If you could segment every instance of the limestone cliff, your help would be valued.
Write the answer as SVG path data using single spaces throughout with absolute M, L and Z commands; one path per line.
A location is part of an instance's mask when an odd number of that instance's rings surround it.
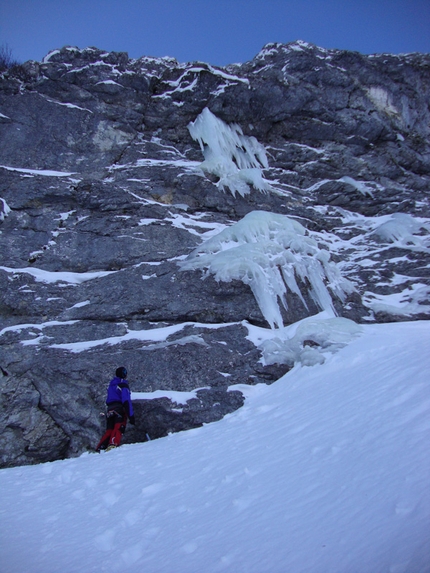
M 227 268 L 227 281 L 205 266 L 182 264 L 206 240 L 232 227 L 254 211 L 286 216 L 309 247 L 309 266 L 316 260 L 336 315 L 358 322 L 424 319 L 430 318 L 429 248 L 430 128 L 430 55 L 419 54 L 366 56 L 299 43 L 268 45 L 250 62 L 219 68 L 200 62 L 181 64 L 172 58 L 130 60 L 126 54 L 68 47 L 49 53 L 42 62 L 28 62 L 0 75 L 0 309 L 1 465 L 5 466 L 59 459 L 92 448 L 100 436 L 106 385 L 118 365 L 127 365 L 133 392 L 196 391 L 187 401 L 147 396 L 136 402 L 138 425 L 126 433 L 126 441 L 140 441 L 216 420 L 244 403 L 237 385 L 276 381 L 292 364 L 266 360 L 250 335 L 250 327 L 270 328 L 261 300 L 256 295 L 255 276 Z M 273 296 L 285 326 L 322 311 L 321 299 L 312 288 L 313 267 L 307 266 L 301 281 L 288 257 L 301 252 L 290 243 L 276 267 L 281 288 Z M 206 141 L 190 128 L 206 109 L 213 118 Z M 352 287 L 338 294 L 330 268 Z M 215 129 L 225 140 L 216 152 L 211 147 Z M 307 340 L 303 344 L 318 346 L 318 340 Z

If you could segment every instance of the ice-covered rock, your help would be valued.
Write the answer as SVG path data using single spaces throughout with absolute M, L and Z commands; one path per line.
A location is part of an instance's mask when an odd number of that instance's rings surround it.
M 251 61 L 222 68 L 201 62 L 180 63 L 171 57 L 130 59 L 126 53 L 68 46 L 51 51 L 41 62 L 27 62 L 0 75 L 0 390 L 3 407 L 0 417 L 1 465 L 34 463 L 78 454 L 97 443 L 102 427 L 106 384 L 119 364 L 127 364 L 133 391 L 152 394 L 156 400 L 138 401 L 138 427 L 126 430 L 125 441 L 138 441 L 216 420 L 244 402 L 239 393 L 228 393 L 229 385 L 273 382 L 295 362 L 316 363 L 340 342 L 336 336 L 350 322 L 429 319 L 429 266 L 430 110 L 429 54 L 368 56 L 340 50 L 328 50 L 300 41 L 289 44 L 269 44 Z M 284 338 L 282 330 L 316 314 L 326 308 L 333 321 L 308 330 Z M 263 347 L 248 339 L 249 328 L 260 329 L 262 338 L 281 341 L 270 353 L 285 356 L 281 361 L 261 360 Z M 195 393 L 185 404 L 176 404 L 156 391 Z
M 393 243 L 400 244 L 404 247 L 410 246 L 428 251 L 430 247 L 430 220 L 418 219 L 407 213 L 394 213 L 384 222 L 377 226 L 373 233 L 382 240 Z

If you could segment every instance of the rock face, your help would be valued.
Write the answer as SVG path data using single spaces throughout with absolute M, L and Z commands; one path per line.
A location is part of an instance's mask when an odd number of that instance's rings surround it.
M 358 322 L 422 319 L 430 318 L 429 248 L 430 130 L 430 56 L 421 54 L 368 56 L 298 43 L 268 45 L 250 62 L 221 69 L 201 62 L 182 64 L 171 58 L 130 60 L 126 54 L 68 47 L 49 53 L 42 62 L 28 62 L 0 76 L 0 315 L 1 467 L 52 460 L 75 455 L 94 447 L 104 427 L 103 412 L 106 386 L 119 364 L 128 366 L 132 391 L 147 393 L 135 402 L 137 426 L 126 430 L 125 442 L 143 441 L 219 419 L 244 404 L 239 384 L 273 383 L 292 366 L 265 360 L 251 331 L 271 328 L 247 277 L 219 280 L 213 272 L 185 270 L 180 263 L 204 241 L 256 210 L 280 214 L 299 222 L 329 261 L 353 287 L 342 300 L 333 295 L 333 284 L 328 286 L 337 315 Z M 245 145 L 263 146 L 267 159 L 255 171 L 233 166 L 250 190 L 242 194 L 221 187 L 218 167 L 199 168 L 211 147 L 192 138 L 189 126 L 206 108 L 227 127 L 236 124 Z M 284 325 L 295 323 L 323 309 L 305 276 L 297 294 L 288 289 L 281 311 Z M 266 190 L 256 189 L 257 170 Z M 236 144 L 236 152 L 250 155 L 242 144 Z

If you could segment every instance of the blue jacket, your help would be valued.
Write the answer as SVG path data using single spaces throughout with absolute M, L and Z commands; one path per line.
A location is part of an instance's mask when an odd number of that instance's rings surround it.
M 134 415 L 129 386 L 126 380 L 123 380 L 115 376 L 110 382 L 107 393 L 106 403 L 108 407 L 113 403 L 122 403 L 129 418 Z

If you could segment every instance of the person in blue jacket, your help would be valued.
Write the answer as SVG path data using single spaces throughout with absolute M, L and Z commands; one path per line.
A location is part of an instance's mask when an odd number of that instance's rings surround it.
M 127 380 L 127 371 L 125 367 L 119 367 L 116 371 L 115 376 L 110 382 L 107 392 L 106 404 L 107 408 L 106 421 L 106 431 L 97 446 L 96 451 L 104 450 L 119 446 L 127 424 L 128 419 L 133 426 L 135 423 L 135 418 L 131 399 L 130 390 Z

